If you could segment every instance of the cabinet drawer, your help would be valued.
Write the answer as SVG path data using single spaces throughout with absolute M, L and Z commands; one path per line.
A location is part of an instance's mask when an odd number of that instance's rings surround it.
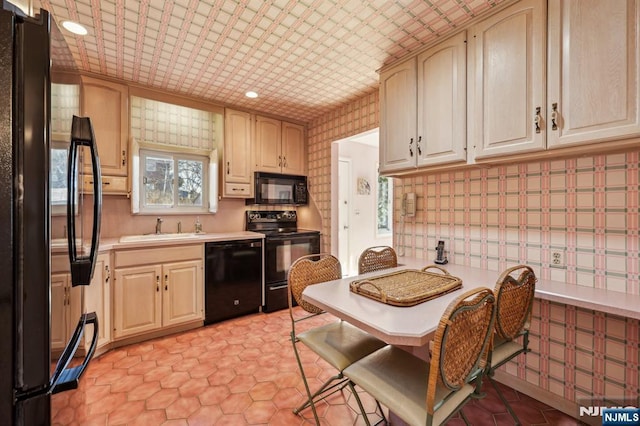
M 227 183 L 225 185 L 225 196 L 229 197 L 248 198 L 252 197 L 251 190 L 251 184 Z
M 102 176 L 102 189 L 103 193 L 110 194 L 125 194 L 128 192 L 127 177 L 123 176 Z M 84 193 L 91 194 L 93 193 L 93 177 L 89 175 L 83 175 L 83 189 Z
M 140 249 L 116 251 L 114 257 L 114 268 L 144 265 L 145 264 L 155 264 L 169 262 L 176 262 L 186 260 L 198 260 L 203 258 L 203 244 L 196 245 L 183 245 L 154 249 Z
M 66 273 L 70 272 L 69 258 L 67 254 L 62 255 L 55 255 L 51 256 L 51 273 L 62 273 L 60 272 Z

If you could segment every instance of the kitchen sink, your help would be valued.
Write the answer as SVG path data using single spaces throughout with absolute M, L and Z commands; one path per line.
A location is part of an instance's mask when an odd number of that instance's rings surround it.
M 127 242 L 133 242 L 156 241 L 168 240 L 189 239 L 194 239 L 205 234 L 201 233 L 164 233 L 162 234 L 152 234 L 134 235 L 122 236 L 119 241 L 122 243 Z

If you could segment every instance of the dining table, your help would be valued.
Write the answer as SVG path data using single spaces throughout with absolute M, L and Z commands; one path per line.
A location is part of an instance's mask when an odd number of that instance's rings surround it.
M 453 265 L 438 265 L 446 270 L 449 274 L 462 280 L 462 287 L 413 306 L 394 306 L 351 291 L 350 282 L 379 277 L 383 275 L 406 270 L 419 270 L 434 263 L 423 259 L 404 257 L 399 259 L 399 265 L 395 267 L 317 284 L 307 287 L 302 296 L 304 300 L 390 344 L 404 347 L 419 356 L 425 352 L 419 348 L 425 348 L 432 339 L 441 317 L 451 302 L 463 293 L 475 288 L 484 287 L 494 289 L 499 272 Z M 442 273 L 434 269 L 433 273 Z

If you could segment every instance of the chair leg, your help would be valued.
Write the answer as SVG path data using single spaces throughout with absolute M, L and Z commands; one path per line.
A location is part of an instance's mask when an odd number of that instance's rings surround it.
M 315 405 L 315 403 L 324 399 L 347 386 L 349 381 L 340 373 L 328 379 L 316 392 L 312 394 L 306 378 L 302 364 L 293 335 L 292 336 L 292 340 L 297 361 L 308 397 L 308 399 L 300 406 L 294 409 L 293 413 L 297 415 L 303 410 L 309 407 L 311 407 L 317 424 L 320 424 Z M 338 381 L 334 384 L 330 385 L 333 381 Z
M 477 399 L 481 399 L 485 398 L 487 394 L 486 393 L 481 391 L 483 382 L 483 377 L 486 373 L 484 370 L 483 372 L 479 374 L 477 378 L 474 380 L 475 384 L 475 388 L 473 393 L 471 395 L 472 398 Z
M 348 385 L 348 379 L 345 379 L 342 374 L 338 374 L 328 379 L 316 392 L 312 394 L 310 398 L 306 401 L 299 407 L 293 410 L 294 413 L 297 414 L 311 405 L 310 402 L 311 401 L 317 402 L 324 399 Z M 338 382 L 330 386 L 328 385 L 336 380 L 340 380 Z M 321 395 L 323 396 L 320 398 L 316 398 Z
M 352 382 L 350 380 L 348 384 L 350 389 L 356 400 L 366 425 L 370 426 L 370 422 L 361 400 L 355 388 L 355 384 Z M 381 424 L 389 425 L 389 421 L 387 419 L 385 415 L 382 407 L 380 403 L 376 400 L 377 409 L 380 411 L 381 419 L 373 426 L 377 426 Z
M 303 368 L 302 364 L 296 345 L 296 339 L 294 334 L 292 331 L 291 335 L 291 339 L 294 351 L 296 358 L 301 374 L 303 381 L 308 397 L 308 404 L 311 406 L 315 421 L 318 426 L 320 425 L 320 422 L 312 396 Z M 294 414 L 298 414 L 299 410 L 294 410 Z
M 361 400 L 357 392 L 353 383 L 354 382 L 348 381 L 348 385 L 352 393 L 356 400 L 361 413 L 363 416 L 366 425 L 369 426 L 371 425 L 369 421 L 368 417 Z
M 466 416 L 462 410 L 459 411 L 461 417 L 465 423 L 465 425 L 469 426 L 470 424 Z
M 487 375 L 487 380 L 491 383 L 499 397 L 507 409 L 509 413 L 514 420 L 515 421 L 515 425 L 521 425 L 521 424 L 517 416 L 506 399 L 502 394 L 499 388 L 496 383 L 490 375 Z

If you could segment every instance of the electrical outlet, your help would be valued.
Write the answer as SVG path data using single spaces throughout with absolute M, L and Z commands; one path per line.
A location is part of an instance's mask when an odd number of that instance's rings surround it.
M 554 267 L 565 267 L 564 251 L 560 250 L 553 250 L 551 254 L 551 266 Z

